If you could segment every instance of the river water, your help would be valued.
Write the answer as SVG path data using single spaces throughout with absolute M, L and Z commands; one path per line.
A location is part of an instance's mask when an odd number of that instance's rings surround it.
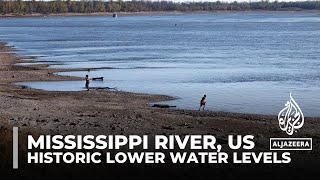
M 91 86 L 102 87 L 115 87 L 119 90 L 142 93 L 163 94 L 177 97 L 175 101 L 165 102 L 186 109 L 197 109 L 202 95 L 207 94 L 207 109 L 215 111 L 223 111 L 264 114 L 278 114 L 288 100 L 290 92 L 306 116 L 320 116 L 320 70 L 320 14 L 312 13 L 223 13 L 219 14 L 195 14 L 120 16 L 116 18 L 105 16 L 57 17 L 0 18 L 0 40 L 5 41 L 19 49 L 19 54 L 39 56 L 35 63 L 49 63 L 51 68 L 101 68 L 94 71 L 64 72 L 58 74 L 84 77 L 87 73 L 91 77 L 104 76 L 105 81 L 93 81 Z M 19 83 L 35 88 L 48 90 L 63 91 L 69 90 L 74 91 L 83 90 L 84 81 L 72 81 L 68 82 L 59 81 L 55 82 L 27 82 Z

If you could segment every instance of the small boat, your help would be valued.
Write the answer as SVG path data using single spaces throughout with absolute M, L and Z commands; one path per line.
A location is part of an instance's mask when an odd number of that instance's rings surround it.
M 117 14 L 115 13 L 113 13 L 113 17 L 116 18 L 117 18 Z

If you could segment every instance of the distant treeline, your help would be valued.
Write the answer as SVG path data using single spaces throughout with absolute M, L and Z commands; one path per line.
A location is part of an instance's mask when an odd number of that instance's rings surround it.
M 320 10 L 320 1 L 290 2 L 277 2 L 279 1 L 271 2 L 266 1 L 254 2 L 235 2 L 229 3 L 217 1 L 218 2 L 200 2 L 178 3 L 167 1 L 112 1 L 86 0 L 74 1 L 68 0 L 64 1 L 60 0 L 52 1 L 42 1 L 4 0 L 0 0 L 0 14 L 14 14 L 19 15 L 39 13 L 42 14 L 76 13 L 112 12 L 131 12 L 164 11 L 179 11 L 183 12 L 204 11 L 250 11 L 263 10 L 267 11 L 306 10 Z

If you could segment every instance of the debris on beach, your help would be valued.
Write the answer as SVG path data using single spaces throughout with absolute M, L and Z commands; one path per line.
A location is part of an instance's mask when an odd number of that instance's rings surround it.
M 109 90 L 116 90 L 117 92 L 117 88 L 105 87 L 91 87 L 88 89 L 93 90 L 91 89 L 96 90 L 106 90 L 104 89 Z
M 92 78 L 92 80 L 102 80 L 103 82 L 104 77 L 96 77 Z
M 170 130 L 174 130 L 176 129 L 170 126 L 162 126 L 162 129 Z
M 166 104 L 153 104 L 152 108 L 153 107 L 164 108 L 176 107 L 177 106 L 173 106 Z

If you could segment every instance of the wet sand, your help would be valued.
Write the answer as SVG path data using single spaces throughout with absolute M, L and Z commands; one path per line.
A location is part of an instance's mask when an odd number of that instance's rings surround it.
M 269 151 L 269 137 L 289 137 L 286 133 L 281 131 L 278 124 L 277 116 L 220 112 L 187 110 L 166 109 L 154 108 L 147 105 L 148 102 L 153 102 L 172 99 L 172 97 L 157 95 L 130 93 L 120 91 L 102 90 L 95 90 L 75 92 L 52 92 L 32 89 L 22 86 L 14 85 L 13 83 L 22 81 L 61 80 L 85 80 L 73 77 L 53 75 L 54 72 L 62 71 L 62 69 L 48 69 L 46 65 L 34 65 L 22 66 L 14 64 L 21 62 L 26 62 L 25 58 L 37 58 L 35 57 L 24 57 L 16 55 L 14 48 L 5 46 L 5 43 L 0 43 L 0 74 L 1 78 L 0 87 L 0 120 L 1 136 L 8 138 L 0 143 L 0 147 L 5 149 L 8 144 L 11 146 L 10 137 L 12 126 L 18 126 L 21 133 L 30 134 L 88 134 L 99 135 L 97 134 L 152 135 L 161 134 L 168 135 L 175 134 L 179 135 L 196 134 L 208 134 L 215 135 L 219 143 L 226 145 L 227 139 L 227 135 L 244 135 L 251 134 L 255 136 L 256 149 L 260 149 L 265 151 Z M 296 153 L 298 158 L 304 162 L 309 160 L 319 164 L 320 151 L 320 117 L 312 118 L 306 117 L 304 126 L 296 133 L 291 137 L 304 137 L 313 138 L 313 149 L 312 153 Z M 11 153 L 9 151 L 2 154 Z M 67 68 L 63 71 L 69 71 Z

